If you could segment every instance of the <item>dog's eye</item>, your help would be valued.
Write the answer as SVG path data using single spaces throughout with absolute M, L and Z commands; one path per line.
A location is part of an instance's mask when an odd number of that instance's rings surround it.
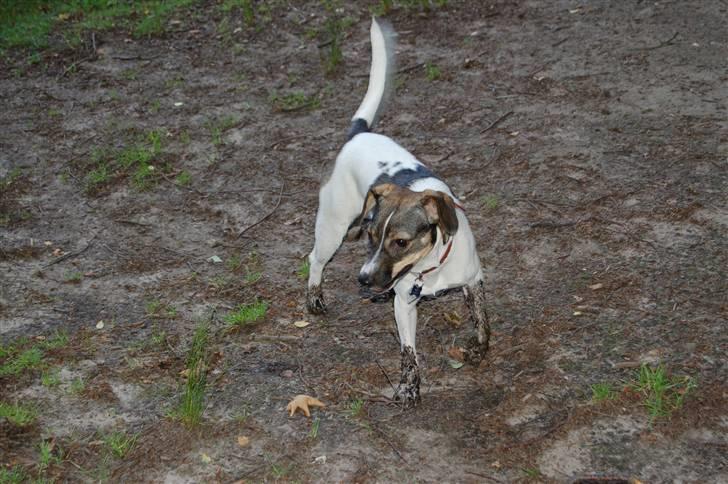
M 396 239 L 395 242 L 396 245 L 401 248 L 404 248 L 408 245 L 408 241 L 404 239 Z

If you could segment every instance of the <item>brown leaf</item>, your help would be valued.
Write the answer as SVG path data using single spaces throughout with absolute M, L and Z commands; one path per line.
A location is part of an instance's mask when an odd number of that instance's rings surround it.
M 322 402 L 315 398 L 310 396 L 301 394 L 294 397 L 289 403 L 286 408 L 290 413 L 291 418 L 299 409 L 303 412 L 305 416 L 310 418 L 310 413 L 309 406 L 322 407 L 326 407 Z

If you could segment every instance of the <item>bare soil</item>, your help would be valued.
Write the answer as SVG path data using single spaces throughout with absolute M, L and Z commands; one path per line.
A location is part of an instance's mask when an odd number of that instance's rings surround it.
M 63 457 L 45 475 L 63 481 L 320 481 L 570 482 L 593 476 L 646 481 L 728 482 L 727 332 L 728 295 L 728 133 L 727 110 L 728 3 L 717 0 L 699 2 L 451 1 L 443 9 L 395 9 L 389 17 L 399 34 L 398 90 L 377 129 L 410 149 L 450 184 L 463 201 L 480 246 L 494 331 L 488 358 L 478 367 L 451 367 L 447 350 L 468 331 L 464 301 L 455 294 L 422 304 L 417 344 L 423 368 L 423 404 L 406 412 L 386 401 L 399 372 L 398 344 L 391 307 L 359 300 L 356 277 L 366 249 L 360 243 L 345 244 L 325 273 L 329 313 L 319 318 L 306 314 L 299 264 L 311 247 L 318 186 L 328 173 L 365 88 L 369 59 L 369 5 L 350 2 L 338 13 L 354 19 L 343 40 L 343 63 L 327 76 L 325 38 L 312 39 L 307 31 L 321 28 L 330 13 L 314 0 L 272 9 L 272 20 L 252 29 L 238 16 L 224 17 L 212 2 L 175 17 L 163 37 L 130 40 L 123 32 L 97 32 L 80 51 L 47 53 L 35 66 L 6 60 L 0 75 L 0 174 L 8 180 L 0 195 L 0 340 L 4 343 L 66 330 L 68 346 L 47 352 L 46 361 L 60 369 L 60 386 L 42 387 L 39 370 L 0 378 L 1 400 L 34 403 L 40 414 L 33 427 L 0 426 L 0 461 L 35 473 L 39 441 L 50 438 Z M 181 394 L 186 349 L 199 321 L 212 324 L 206 407 L 202 424 L 191 429 L 169 416 Z M 651 421 L 639 395 L 623 389 L 641 363 L 662 364 L 671 374 L 692 376 L 698 385 L 672 415 Z M 88 177 L 99 149 L 119 150 L 143 139 L 153 129 L 163 133 L 152 185 L 137 189 L 131 173 L 113 169 L 107 180 L 89 190 Z M 270 301 L 265 319 L 238 331 L 227 330 L 223 317 L 241 303 Z M 99 436 L 114 430 L 140 434 L 125 458 L 109 457 Z M 288 400 L 301 392 L 326 402 L 310 419 L 284 411 Z M 593 403 L 590 384 L 612 383 L 619 393 L 613 401 Z M 319 101 L 301 107 L 281 105 L 280 97 L 299 91 Z M 69 390 L 78 377 L 86 383 L 83 392 Z M 356 400 L 364 401 L 360 414 L 350 410 Z M 298 319 L 312 323 L 301 330 L 293 325 Z M 163 343 L 149 343 L 164 331 Z

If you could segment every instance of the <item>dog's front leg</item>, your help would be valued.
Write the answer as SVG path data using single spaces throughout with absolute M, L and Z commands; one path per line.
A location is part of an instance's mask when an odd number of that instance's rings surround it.
M 466 350 L 464 356 L 468 362 L 477 365 L 482 361 L 488 349 L 490 336 L 490 326 L 485 304 L 485 295 L 484 284 L 482 280 L 479 280 L 474 283 L 463 288 L 464 298 L 474 325 L 475 335 L 471 337 L 467 344 Z
M 405 298 L 397 294 L 394 301 L 395 317 L 401 345 L 401 374 L 400 383 L 394 395 L 395 400 L 400 401 L 404 407 L 411 407 L 420 402 L 420 377 L 418 368 L 415 342 L 417 319 L 417 307 L 416 302 L 408 304 Z

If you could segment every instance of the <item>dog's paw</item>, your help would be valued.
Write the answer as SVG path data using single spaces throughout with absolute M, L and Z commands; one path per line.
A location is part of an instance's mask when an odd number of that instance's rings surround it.
M 324 302 L 323 294 L 320 286 L 314 286 L 309 288 L 307 292 L 307 307 L 308 311 L 312 314 L 322 314 L 326 312 L 326 306 Z
M 489 346 L 487 339 L 484 343 L 479 342 L 477 336 L 471 336 L 462 351 L 465 362 L 472 365 L 477 366 L 484 360 Z
M 419 385 L 410 385 L 400 384 L 394 393 L 393 400 L 398 403 L 404 408 L 412 408 L 421 402 Z

